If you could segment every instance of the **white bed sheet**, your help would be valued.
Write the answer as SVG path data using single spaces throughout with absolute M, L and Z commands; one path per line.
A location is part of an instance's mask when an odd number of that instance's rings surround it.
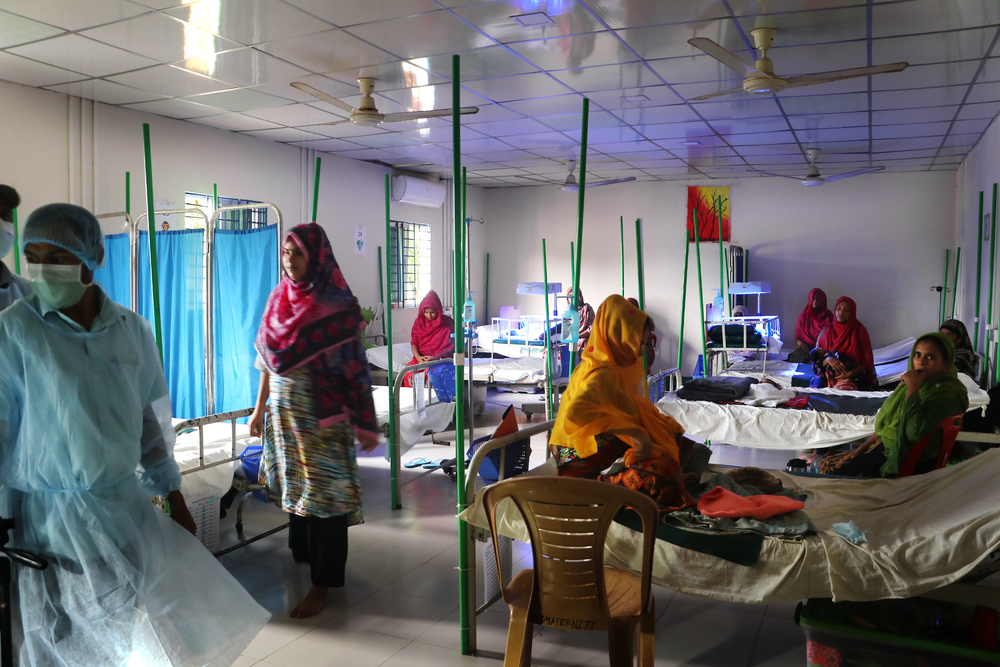
M 199 435 L 197 429 L 191 432 L 178 435 L 175 443 L 174 456 L 182 474 L 182 493 L 187 497 L 191 498 L 209 495 L 220 497 L 228 491 L 232 484 L 233 474 L 238 462 L 223 464 L 200 471 L 184 474 L 186 470 L 199 467 Z M 232 457 L 232 426 L 230 422 L 210 424 L 204 427 L 204 463 L 210 463 Z M 236 454 L 240 455 L 247 446 L 259 444 L 259 438 L 250 438 L 248 425 L 237 423 L 237 440 Z M 174 419 L 175 426 L 185 420 Z
M 543 381 L 545 376 L 545 365 L 539 350 L 535 355 L 492 359 L 484 358 L 473 360 L 473 380 L 479 382 L 527 383 Z M 409 344 L 398 343 L 393 345 L 393 365 L 396 373 L 404 372 L 408 363 L 413 359 Z M 388 369 L 388 346 L 382 346 L 368 349 L 367 354 L 370 363 L 383 370 Z
M 819 598 L 860 601 L 917 596 L 959 580 L 1000 545 L 1000 487 L 994 483 L 1000 472 L 1000 450 L 990 450 L 967 462 L 927 474 L 900 479 L 849 480 L 798 477 L 775 471 L 785 486 L 807 493 L 805 508 L 819 533 L 801 540 L 765 537 L 757 564 L 747 567 L 657 540 L 652 577 L 657 584 L 688 594 L 729 602 L 774 603 Z M 638 573 L 641 560 L 642 534 L 612 523 L 605 551 L 605 564 Z M 498 531 L 514 539 L 528 542 L 528 533 L 518 512 L 508 500 L 498 507 Z M 852 545 L 831 528 L 834 523 L 852 521 L 867 535 L 867 543 Z M 475 526 L 487 528 L 481 490 L 474 505 L 460 516 Z M 526 474 L 555 475 L 555 465 L 552 459 Z M 956 494 L 956 489 L 975 490 Z
M 409 343 L 395 343 L 393 346 L 393 364 L 395 373 L 401 372 L 409 363 L 413 357 L 411 346 Z M 388 370 L 388 346 L 379 346 L 366 349 L 366 353 L 369 363 L 383 370 Z
M 414 408 L 414 390 L 410 388 L 402 388 L 400 394 L 400 415 L 398 437 L 401 454 L 407 452 L 427 431 L 438 432 L 446 431 L 454 416 L 455 402 L 444 403 L 438 402 L 428 405 L 423 418 Z M 389 423 L 389 386 L 374 386 L 373 390 L 375 407 L 379 425 L 383 427 Z

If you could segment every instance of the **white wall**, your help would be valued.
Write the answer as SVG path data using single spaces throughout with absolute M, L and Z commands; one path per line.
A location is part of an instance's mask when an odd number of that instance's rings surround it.
M 168 201 L 183 207 L 185 191 L 209 193 L 217 183 L 220 195 L 274 203 L 281 211 L 286 229 L 310 218 L 315 152 L 215 128 L 106 105 L 0 81 L 0 118 L 7 158 L 0 163 L 0 182 L 16 187 L 23 198 L 19 213 L 21 225 L 34 208 L 55 201 L 69 201 L 100 213 L 125 210 L 125 172 L 131 172 L 131 206 L 134 217 L 146 210 L 142 123 L 150 123 L 155 201 Z M 384 178 L 388 168 L 323 153 L 318 218 L 330 237 L 334 251 L 353 290 L 363 305 L 378 302 L 377 246 L 385 247 Z M 447 203 L 439 210 L 392 203 L 392 219 L 431 224 L 433 248 L 432 285 L 445 298 L 450 292 L 450 237 L 452 207 Z M 416 310 L 408 309 L 394 312 L 394 338 L 406 341 Z M 365 256 L 354 255 L 353 235 L 355 225 L 367 227 L 368 250 Z M 482 191 L 469 188 L 469 215 L 482 216 Z M 122 232 L 120 220 L 104 220 L 105 233 Z
M 957 314 L 966 323 L 970 336 L 974 336 L 976 309 L 977 259 L 979 228 L 979 194 L 983 192 L 984 236 L 989 228 L 994 204 L 993 189 L 1000 177 L 1000 129 L 995 119 L 977 145 L 967 156 L 961 166 L 961 193 L 960 197 L 961 217 L 958 243 L 962 248 Z M 988 308 L 989 272 L 990 253 L 995 250 L 989 240 L 984 240 L 982 246 L 982 268 L 977 277 L 981 291 L 978 349 L 983 350 Z M 992 323 L 998 323 L 997 309 L 998 296 L 995 292 Z
M 733 242 L 749 249 L 751 279 L 771 282 L 772 294 L 763 296 L 763 313 L 780 315 L 785 344 L 793 344 L 795 322 L 812 287 L 824 288 L 833 303 L 841 294 L 852 297 L 876 347 L 936 328 L 938 300 L 929 287 L 941 283 L 944 249 L 956 243 L 957 171 L 872 174 L 809 189 L 783 178 L 742 179 L 731 182 Z M 680 318 L 687 182 L 628 183 L 587 190 L 582 267 L 581 290 L 595 309 L 606 296 L 621 290 L 619 215 L 625 215 L 626 296 L 637 296 L 635 218 L 643 219 L 646 302 L 661 337 L 657 367 L 666 368 L 675 365 Z M 570 285 L 569 244 L 576 236 L 576 195 L 551 186 L 486 191 L 486 229 L 491 255 L 491 309 L 495 315 L 500 306 L 521 304 L 526 312 L 543 313 L 541 298 L 515 296 L 517 282 L 542 280 L 541 238 L 548 239 L 549 281 Z M 701 344 L 696 318 L 698 294 L 695 254 L 692 246 L 685 332 L 684 372 L 690 374 Z M 701 248 L 705 303 L 719 283 L 718 244 L 704 244 Z

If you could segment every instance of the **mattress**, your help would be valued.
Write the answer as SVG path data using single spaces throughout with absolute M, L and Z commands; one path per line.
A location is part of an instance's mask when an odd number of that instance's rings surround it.
M 1000 487 L 994 483 L 1000 472 L 1000 450 L 989 450 L 970 461 L 927 474 L 899 479 L 855 480 L 801 477 L 775 472 L 785 486 L 806 493 L 805 508 L 818 533 L 799 540 L 765 537 L 757 564 L 745 567 L 657 539 L 652 576 L 655 583 L 684 593 L 729 602 L 754 603 L 792 602 L 812 598 L 863 601 L 917 596 L 958 581 L 1000 546 Z M 608 533 L 604 563 L 639 574 L 641 564 L 642 534 L 614 522 Z M 507 500 L 498 506 L 497 521 L 499 533 L 527 543 L 528 534 L 518 510 Z M 832 529 L 834 523 L 852 521 L 868 536 L 862 545 L 851 544 Z M 460 516 L 475 526 L 488 528 L 480 490 L 473 505 Z M 528 475 L 555 475 L 555 464 L 551 459 Z M 955 489 L 974 489 L 975 493 L 956 493 Z
M 394 372 L 399 373 L 409 364 L 413 357 L 412 351 L 410 343 L 395 343 L 393 346 L 393 362 Z M 388 346 L 377 346 L 366 350 L 369 363 L 380 369 L 388 370 Z
M 236 462 L 223 464 L 195 472 L 184 473 L 199 466 L 199 434 L 196 430 L 177 435 L 174 451 L 174 457 L 182 474 L 182 493 L 187 497 L 195 497 L 209 495 L 220 497 L 226 493 L 231 486 L 235 467 L 240 464 Z M 204 462 L 209 463 L 226 459 L 232 457 L 232 426 L 230 422 L 204 425 Z M 236 433 L 237 439 L 236 454 L 240 455 L 248 445 L 259 445 L 259 438 L 250 438 L 247 425 L 238 423 Z M 174 419 L 174 425 L 179 424 L 186 420 Z
M 473 359 L 473 379 L 477 382 L 513 383 L 517 384 L 541 382 L 545 377 L 545 363 L 541 356 L 542 350 L 535 350 L 535 356 L 512 356 L 508 358 L 487 358 Z M 407 365 L 413 357 L 408 343 L 398 343 L 393 345 L 393 365 L 396 373 L 404 372 Z M 370 363 L 378 368 L 388 369 L 388 346 L 380 346 L 366 350 Z

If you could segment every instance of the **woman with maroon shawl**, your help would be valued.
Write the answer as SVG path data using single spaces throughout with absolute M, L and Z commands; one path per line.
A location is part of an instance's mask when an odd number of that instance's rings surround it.
M 799 316 L 795 331 L 796 350 L 789 355 L 789 360 L 798 363 L 806 362 L 810 351 L 816 346 L 816 342 L 821 332 L 834 321 L 834 316 L 827 306 L 827 297 L 823 289 L 815 288 L 810 291 L 807 304 Z
M 817 368 L 817 376 L 810 384 L 820 387 L 828 386 L 839 389 L 848 389 L 871 390 L 877 387 L 872 347 L 869 335 L 863 324 L 857 319 L 855 302 L 846 296 L 838 299 L 833 322 L 820 333 L 812 356 Z
M 445 357 L 454 351 L 454 322 L 452 318 L 444 315 L 442 302 L 436 292 L 431 289 L 420 303 L 417 317 L 411 329 L 411 348 L 413 357 L 407 365 L 410 366 L 431 361 Z M 412 386 L 412 373 L 407 373 L 402 386 Z

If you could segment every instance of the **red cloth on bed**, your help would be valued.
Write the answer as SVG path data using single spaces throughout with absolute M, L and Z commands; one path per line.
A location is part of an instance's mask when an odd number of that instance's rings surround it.
M 715 518 L 751 518 L 759 520 L 764 520 L 773 516 L 804 508 L 804 503 L 785 496 L 762 495 L 743 497 L 722 487 L 716 487 L 699 499 L 697 507 L 701 514 Z

